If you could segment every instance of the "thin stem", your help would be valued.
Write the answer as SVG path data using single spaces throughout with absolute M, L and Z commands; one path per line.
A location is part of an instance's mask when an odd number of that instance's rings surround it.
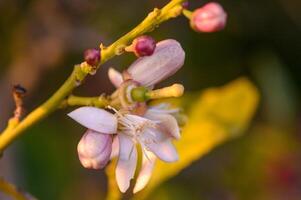
M 2 179 L 0 179 L 0 190 L 9 196 L 16 200 L 31 200 L 35 199 L 32 197 L 28 197 L 30 196 L 25 194 L 13 185 L 7 182 Z
M 78 96 L 70 95 L 67 99 L 62 102 L 61 107 L 63 108 L 69 106 L 90 106 L 102 108 L 107 107 L 105 106 L 109 105 L 109 101 L 105 96 L 93 97 L 82 97 Z
M 64 99 L 65 97 L 69 95 L 74 88 L 79 85 L 80 82 L 85 78 L 88 73 L 88 72 L 83 71 L 81 66 L 80 65 L 76 65 L 71 75 L 70 76 L 61 87 L 57 90 L 52 97 L 51 97 L 44 103 L 29 114 L 28 116 L 12 129 L 6 129 L 0 136 L 0 152 L 2 152 L 11 142 L 28 128 L 32 125 L 36 123 L 44 118 L 58 108 L 58 107 Z
M 192 15 L 192 12 L 186 9 L 185 9 L 181 12 L 183 12 L 183 15 L 189 19 L 191 19 Z
M 124 52 L 124 48 L 127 46 L 137 37 L 148 32 L 150 32 L 157 28 L 159 24 L 171 18 L 176 17 L 180 15 L 182 10 L 182 6 L 179 7 L 180 4 L 186 0 L 173 0 L 160 10 L 156 8 L 150 13 L 147 16 L 142 22 L 129 32 L 120 38 L 108 47 L 107 48 L 103 48 L 101 52 L 102 53 L 102 57 L 101 64 L 102 64 L 116 55 L 120 55 Z
M 0 136 L 0 153 L 13 141 L 19 136 L 28 128 L 34 124 L 38 122 L 60 107 L 62 103 L 65 99 L 80 83 L 92 70 L 85 62 L 80 65 L 75 66 L 73 73 L 69 77 L 61 87 L 44 103 L 33 111 L 22 121 L 18 125 L 11 129 L 6 129 L 7 131 L 3 132 Z M 181 14 L 182 8 L 181 3 L 186 0 L 171 0 L 166 6 L 161 9 L 156 9 L 152 12 L 137 26 L 132 30 L 119 39 L 108 47 L 103 47 L 101 44 L 101 49 L 102 59 L 100 64 L 104 63 L 115 56 L 123 53 L 124 47 L 131 43 L 136 37 L 148 32 L 152 31 L 157 28 L 159 24 L 171 18 L 176 17 Z

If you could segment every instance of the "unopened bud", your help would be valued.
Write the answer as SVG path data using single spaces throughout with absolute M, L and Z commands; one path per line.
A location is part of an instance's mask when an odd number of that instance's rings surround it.
M 77 147 L 79 159 L 82 165 L 86 168 L 96 169 L 100 169 L 104 167 L 108 163 L 112 149 L 112 136 L 109 134 L 105 134 L 101 133 L 88 129 L 79 142 Z
M 190 21 L 191 26 L 195 31 L 200 32 L 214 32 L 222 30 L 225 27 L 226 23 L 227 15 L 226 13 L 220 4 L 213 2 L 211 2 L 200 8 L 195 10 L 192 14 Z
M 125 50 L 130 52 L 134 52 L 137 57 L 149 56 L 152 55 L 156 47 L 156 42 L 153 38 L 149 36 L 143 35 L 144 36 L 137 37 L 130 46 L 125 48 Z
M 96 49 L 87 49 L 84 53 L 84 58 L 87 63 L 91 66 L 97 66 L 99 63 L 101 59 L 100 51 Z
M 162 41 L 158 43 L 154 52 L 151 56 L 143 57 L 139 58 L 129 67 L 127 71 L 133 80 L 137 81 L 140 84 L 147 87 L 151 87 L 155 84 L 169 77 L 179 70 L 183 66 L 185 58 L 185 53 L 180 44 L 175 40 L 171 39 L 167 39 Z
M 182 7 L 185 9 L 188 9 L 189 5 L 189 2 L 187 1 L 182 3 Z

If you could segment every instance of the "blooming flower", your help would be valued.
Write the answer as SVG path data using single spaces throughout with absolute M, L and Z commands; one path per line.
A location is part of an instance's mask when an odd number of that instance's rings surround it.
M 124 192 L 128 189 L 131 180 L 135 174 L 137 159 L 137 155 L 136 144 L 140 145 L 143 153 L 142 158 L 142 165 L 141 170 L 137 178 L 136 184 L 133 192 L 135 193 L 143 189 L 150 179 L 156 158 L 157 157 L 163 161 L 168 162 L 174 162 L 178 160 L 178 155 L 171 141 L 173 139 L 180 139 L 180 131 L 176 119 L 170 114 L 178 111 L 172 110 L 163 110 L 158 107 L 149 109 L 148 110 L 143 117 L 135 115 L 118 113 L 118 120 L 120 125 L 117 136 L 119 145 L 119 157 L 116 170 L 116 175 L 117 183 L 121 191 Z
M 148 109 L 144 116 L 140 116 L 116 111 L 116 116 L 104 110 L 92 107 L 82 107 L 77 109 L 69 114 L 70 117 L 78 122 L 88 128 L 88 134 L 94 134 L 90 136 L 85 134 L 83 138 L 84 141 L 79 143 L 79 149 L 83 146 L 87 146 L 84 144 L 87 139 L 92 146 L 88 147 L 88 151 L 79 151 L 79 155 L 84 167 L 99 169 L 103 164 L 107 162 L 108 156 L 107 152 L 103 153 L 101 144 L 108 142 L 106 141 L 100 142 L 95 140 L 103 138 L 106 136 L 105 134 L 117 133 L 117 139 L 115 139 L 118 145 L 118 161 L 116 169 L 116 179 L 121 192 L 125 192 L 129 187 L 130 181 L 134 176 L 137 163 L 137 151 L 136 147 L 138 144 L 141 146 L 143 153 L 141 170 L 138 176 L 136 184 L 134 188 L 134 194 L 145 187 L 151 176 L 156 157 L 166 162 L 173 162 L 178 160 L 178 155 L 171 141 L 173 139 L 180 139 L 180 131 L 176 120 L 171 114 L 178 111 L 176 110 L 166 110 L 161 106 Z M 118 127 L 116 130 L 116 123 L 118 120 Z M 99 148 L 96 147 L 100 144 Z
M 103 109 L 91 107 L 81 107 L 68 114 L 73 119 L 84 126 L 88 128 L 88 130 L 78 145 L 78 151 L 80 160 L 84 167 L 99 169 L 103 167 L 108 161 L 110 157 L 118 156 L 118 160 L 116 170 L 116 180 L 121 192 L 125 192 L 130 187 L 130 181 L 134 176 L 137 164 L 137 146 L 140 146 L 142 150 L 142 166 L 137 178 L 136 184 L 133 192 L 135 193 L 143 189 L 150 179 L 156 158 L 166 162 L 174 162 L 178 160 L 178 155 L 172 143 L 172 139 L 180 139 L 180 130 L 176 118 L 173 116 L 178 113 L 178 109 L 169 109 L 167 104 L 162 104 L 152 107 L 147 107 L 145 102 L 136 103 L 136 110 L 129 109 L 131 105 L 121 103 L 122 108 L 118 111 L 114 108 L 108 107 L 116 112 L 114 115 Z M 108 73 L 111 82 L 119 89 L 125 89 L 126 99 L 131 99 L 131 94 L 128 89 L 139 85 L 145 87 L 151 88 L 160 81 L 170 76 L 183 66 L 185 54 L 181 46 L 177 41 L 169 39 L 158 43 L 154 52 L 151 56 L 143 57 L 138 58 L 122 75 L 114 69 L 110 69 Z M 123 102 L 123 93 L 117 92 L 118 99 Z M 113 145 L 111 139 L 113 134 L 115 134 Z M 142 110 L 137 112 L 140 108 Z
M 175 110 L 167 109 L 166 105 L 162 104 L 161 105 L 147 109 L 143 116 L 139 116 L 130 114 L 123 114 L 116 112 L 118 117 L 118 121 L 121 125 L 114 143 L 119 143 L 119 157 L 116 172 L 116 177 L 118 185 L 121 191 L 124 192 L 128 189 L 130 182 L 135 173 L 137 158 L 136 144 L 140 145 L 143 151 L 141 170 L 137 178 L 136 184 L 134 188 L 134 193 L 143 189 L 149 181 L 156 158 L 157 157 L 166 162 L 173 162 L 177 160 L 178 156 L 170 140 L 180 138 L 180 133 L 177 121 L 171 114 L 179 112 Z M 169 77 L 182 67 L 185 59 L 185 53 L 179 43 L 171 39 L 158 42 L 155 51 L 151 56 L 139 58 L 129 67 L 124 76 L 112 68 L 107 72 L 112 83 L 118 88 L 122 86 L 127 77 L 132 80 L 143 86 L 151 88 L 157 83 Z

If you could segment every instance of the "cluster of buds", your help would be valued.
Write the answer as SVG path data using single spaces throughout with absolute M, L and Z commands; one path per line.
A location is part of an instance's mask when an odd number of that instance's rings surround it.
M 108 72 L 109 78 L 117 90 L 111 95 L 111 104 L 105 109 L 87 106 L 79 108 L 68 114 L 73 119 L 88 129 L 78 144 L 78 150 L 79 160 L 85 168 L 100 169 L 104 167 L 113 157 L 118 157 L 116 172 L 116 179 L 121 192 L 125 192 L 130 187 L 130 181 L 134 176 L 136 169 L 138 159 L 137 146 L 140 146 L 142 150 L 142 163 L 133 192 L 135 193 L 141 190 L 145 187 L 151 176 L 155 161 L 158 158 L 166 162 L 174 162 L 178 160 L 178 154 L 171 141 L 180 138 L 179 117 L 181 115 L 178 108 L 172 108 L 168 103 L 161 103 L 154 106 L 149 106 L 149 101 L 153 99 L 172 97 L 178 97 L 182 95 L 184 91 L 184 87 L 180 84 L 175 84 L 171 86 L 159 89 L 154 89 L 156 84 L 177 72 L 184 65 L 185 54 L 181 46 L 177 41 L 170 39 L 159 42 L 156 44 L 149 43 L 149 37 L 144 36 L 135 40 L 132 45 L 139 53 L 139 58 L 122 73 L 120 73 L 111 67 Z M 148 54 L 141 57 L 141 51 Z

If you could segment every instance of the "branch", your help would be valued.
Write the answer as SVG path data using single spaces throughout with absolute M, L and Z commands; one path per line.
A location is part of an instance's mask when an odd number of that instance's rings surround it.
M 109 105 L 109 100 L 103 95 L 102 95 L 98 97 L 82 97 L 78 96 L 70 95 L 67 99 L 62 102 L 61 107 L 62 108 L 64 108 L 70 106 L 91 106 L 101 108 L 103 108 Z
M 28 194 L 22 191 L 18 188 L 11 184 L 5 181 L 1 178 L 0 179 L 0 191 L 1 191 L 16 200 L 35 200 L 35 198 Z
M 26 118 L 13 128 L 7 129 L 0 135 L 0 153 L 13 141 L 19 136 L 27 129 L 31 126 L 43 119 L 50 114 L 60 107 L 62 103 L 65 99 L 85 78 L 89 74 L 95 72 L 93 68 L 84 62 L 79 65 L 76 65 L 72 73 L 62 86 L 44 103 L 29 114 Z M 103 45 L 100 45 L 101 51 L 101 57 L 102 59 L 100 64 L 104 63 L 115 56 L 124 53 L 124 47 L 131 43 L 135 38 L 148 32 L 152 31 L 159 26 L 162 22 L 166 21 L 171 18 L 177 17 L 181 14 L 182 8 L 181 3 L 186 0 L 171 0 L 166 6 L 161 9 L 156 8 L 137 26 L 132 30 L 119 39 L 108 47 L 104 47 Z

